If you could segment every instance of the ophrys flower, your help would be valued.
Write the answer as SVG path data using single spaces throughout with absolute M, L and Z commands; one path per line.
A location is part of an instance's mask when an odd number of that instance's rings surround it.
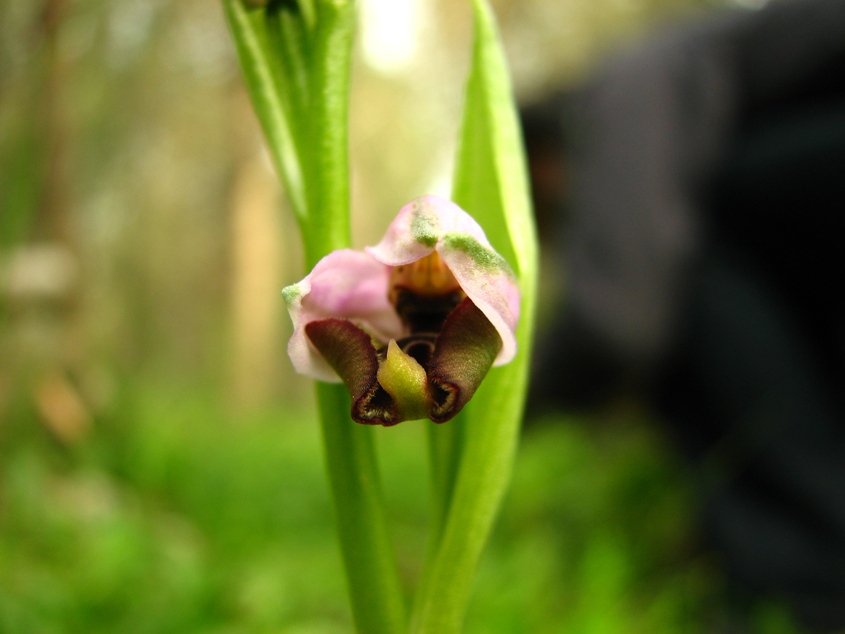
M 439 423 L 453 418 L 471 398 L 491 366 L 508 363 L 516 353 L 515 330 L 519 312 L 519 293 L 511 267 L 490 245 L 481 227 L 457 205 L 434 195 L 417 199 L 402 208 L 379 244 L 362 252 L 346 249 L 333 252 L 323 258 L 306 278 L 282 291 L 295 326 L 288 351 L 297 371 L 320 380 L 345 383 L 352 397 L 352 418 L 359 423 L 389 425 L 425 417 Z

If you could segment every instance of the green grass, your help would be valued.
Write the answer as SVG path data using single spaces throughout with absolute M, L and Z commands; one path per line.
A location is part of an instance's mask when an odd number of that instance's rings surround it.
M 19 411 L 4 428 L 0 485 L 0 632 L 11 634 L 82 632 L 91 633 L 281 632 L 294 634 L 350 632 L 351 623 L 325 479 L 318 426 L 311 410 L 281 407 L 242 419 L 226 412 L 217 399 L 199 390 L 189 393 L 139 387 L 124 392 L 114 413 L 98 420 L 94 433 L 76 448 L 61 447 L 26 411 Z M 601 425 L 551 418 L 531 426 L 523 439 L 510 492 L 480 570 L 467 620 L 467 633 L 622 633 L 699 632 L 707 611 L 719 597 L 721 580 L 705 557 L 695 554 L 690 542 L 692 510 L 682 473 L 652 427 L 627 421 Z M 404 583 L 409 591 L 419 574 L 425 548 L 428 486 L 424 424 L 410 423 L 383 432 L 379 438 L 384 487 Z M 759 632 L 789 633 L 788 624 L 769 611 L 761 615 Z

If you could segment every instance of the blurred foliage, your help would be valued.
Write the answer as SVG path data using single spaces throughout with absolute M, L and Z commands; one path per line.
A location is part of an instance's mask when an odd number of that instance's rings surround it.
M 121 407 L 98 421 L 97 433 L 72 448 L 59 445 L 24 407 L 5 430 L 0 496 L 0 631 L 11 634 L 37 632 L 259 632 L 322 633 L 347 632 L 351 627 L 323 472 L 317 425 L 311 411 L 275 407 L 244 418 L 231 415 L 207 394 L 138 383 L 121 387 Z M 527 432 L 517 462 L 513 485 L 482 565 L 468 619 L 467 632 L 508 633 L 707 632 L 724 588 L 712 562 L 693 548 L 690 501 L 683 476 L 652 428 L 641 423 L 615 421 L 598 427 L 573 420 L 551 419 L 535 422 Z M 381 435 L 385 493 L 395 529 L 400 565 L 407 584 L 417 576 L 423 556 L 427 507 L 423 424 L 409 423 Z M 760 612 L 761 633 L 787 634 L 789 625 L 772 610 Z
M 231 416 L 207 395 L 134 384 L 122 387 L 121 406 L 97 422 L 97 433 L 72 448 L 60 446 L 24 407 L 5 430 L 6 448 L 1 472 L 3 512 L 0 522 L 0 632 L 139 632 L 238 631 L 343 632 L 350 627 L 321 461 L 318 434 L 311 412 L 270 409 L 247 418 Z M 690 631 L 716 581 L 705 564 L 688 553 L 688 504 L 659 442 L 646 427 L 631 425 L 595 432 L 574 422 L 546 421 L 527 435 L 518 463 L 514 485 L 484 563 L 469 620 L 471 632 L 537 632 Z M 422 454 L 423 425 L 409 424 L 383 436 L 385 489 L 397 532 L 398 550 L 407 581 L 413 578 L 422 560 L 427 498 Z
M 283 349 L 289 330 L 278 289 L 302 276 L 301 251 L 246 99 L 220 6 L 207 0 L 43 0 L 32 2 L 0 1 L 0 633 L 79 632 L 348 632 L 350 626 L 308 383 L 292 374 Z M 695 550 L 691 489 L 657 432 L 633 415 L 605 424 L 552 419 L 530 426 L 519 453 L 513 485 L 482 567 L 468 619 L 468 632 L 704 632 L 705 616 L 720 611 L 723 581 L 712 564 Z M 375 241 L 399 205 L 441 186 L 450 166 L 469 45 L 469 7 L 453 0 L 422 3 L 406 34 L 418 47 L 404 66 L 381 67 L 366 58 L 363 34 L 353 79 L 352 130 L 354 239 L 357 247 Z M 611 49 L 664 21 L 722 3 L 716 0 L 495 1 L 520 96 L 529 100 L 583 78 Z M 422 426 L 410 423 L 381 434 L 384 482 L 406 585 L 418 578 L 428 491 Z M 773 609 L 760 612 L 760 633 L 789 633 L 785 617 Z

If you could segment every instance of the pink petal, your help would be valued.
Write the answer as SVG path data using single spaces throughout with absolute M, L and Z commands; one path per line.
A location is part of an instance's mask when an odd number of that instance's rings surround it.
M 513 273 L 505 260 L 494 251 L 480 226 L 470 215 L 454 203 L 436 196 L 426 196 L 417 199 L 402 208 L 379 244 L 365 250 L 377 260 L 389 266 L 397 266 L 418 260 L 436 250 L 455 276 L 464 291 L 495 327 L 502 339 L 503 346 L 493 365 L 501 365 L 510 361 L 516 353 L 515 329 L 518 321 L 520 296 Z
M 365 253 L 345 248 L 331 253 L 318 262 L 310 274 L 297 284 L 285 288 L 283 292 L 294 326 L 294 332 L 289 342 L 288 351 L 297 372 L 323 381 L 340 382 L 338 376 L 325 360 L 310 343 L 305 332 L 305 325 L 313 321 L 329 318 L 348 319 L 358 324 L 373 336 L 384 341 L 401 336 L 401 323 L 387 297 L 389 268 Z

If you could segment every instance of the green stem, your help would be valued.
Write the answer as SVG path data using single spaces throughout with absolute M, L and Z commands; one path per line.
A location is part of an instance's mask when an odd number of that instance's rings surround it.
M 317 27 L 311 56 L 312 62 L 309 87 L 312 124 L 307 160 L 315 181 L 314 186 L 308 189 L 311 215 L 308 222 L 303 224 L 303 236 L 309 268 L 313 267 L 317 260 L 333 250 L 350 246 L 350 205 L 348 144 L 348 122 L 351 44 L 354 30 L 354 6 L 348 2 L 320 2 L 317 8 Z
M 238 0 L 223 0 L 249 93 L 300 226 L 308 269 L 332 250 L 350 246 L 350 220 L 348 138 L 348 114 L 351 46 L 355 20 L 353 2 L 341 0 L 321 0 L 249 10 Z M 371 428 L 357 425 L 351 421 L 349 396 L 343 386 L 318 383 L 316 389 L 324 443 L 325 457 L 355 624 L 358 631 L 369 634 L 397 634 L 406 628 L 404 599 L 383 508 Z
M 362 633 L 387 634 L 405 632 L 405 604 L 383 507 L 373 440 L 374 429 L 353 423 L 350 417 L 350 400 L 344 386 L 317 383 L 317 392 L 327 466 L 333 498 L 339 537 L 356 627 Z M 317 5 L 317 29 L 313 46 L 310 91 L 313 122 L 309 161 L 316 184 L 309 189 L 309 222 L 302 223 L 307 263 L 310 268 L 327 253 L 350 245 L 350 219 L 348 140 L 348 93 L 351 43 L 355 14 L 350 4 L 324 2 Z
M 327 468 L 333 497 L 337 526 L 346 572 L 356 629 L 365 634 L 398 633 L 405 631 L 405 607 L 383 507 L 374 449 L 374 428 L 355 424 L 349 418 L 350 400 L 344 386 L 317 383 L 317 391 Z
M 461 414 L 447 424 L 439 425 L 430 425 L 428 430 L 429 460 L 431 467 L 431 517 L 429 521 L 429 558 L 433 555 L 432 550 L 439 544 L 451 501 L 462 451 L 464 431 L 466 424 L 466 414 Z

